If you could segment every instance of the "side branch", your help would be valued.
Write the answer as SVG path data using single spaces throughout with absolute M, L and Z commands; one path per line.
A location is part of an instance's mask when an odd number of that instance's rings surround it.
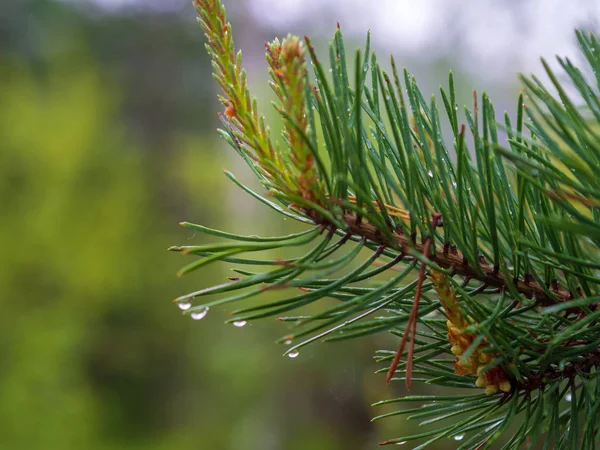
M 573 362 L 569 363 L 562 369 L 550 367 L 545 370 L 531 376 L 526 380 L 517 384 L 516 389 L 518 391 L 522 390 L 527 392 L 531 392 L 537 389 L 542 388 L 553 380 L 565 378 L 573 378 L 579 374 L 590 374 L 593 367 L 600 368 L 600 347 L 591 352 L 583 354 L 581 361 Z

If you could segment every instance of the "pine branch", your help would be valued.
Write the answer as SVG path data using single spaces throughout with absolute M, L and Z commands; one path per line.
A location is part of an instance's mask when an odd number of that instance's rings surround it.
M 447 269 L 452 276 L 457 275 L 468 279 L 480 281 L 483 286 L 497 288 L 503 290 L 507 289 L 507 283 L 512 284 L 517 291 L 527 298 L 535 300 L 535 304 L 546 306 L 554 305 L 561 302 L 565 302 L 574 298 L 572 293 L 557 285 L 544 288 L 531 279 L 531 275 L 526 274 L 524 280 L 507 280 L 504 274 L 499 271 L 498 267 L 491 267 L 485 263 L 485 259 L 481 258 L 477 267 L 472 267 L 466 257 L 457 251 L 455 247 L 445 244 L 442 249 L 436 249 L 428 255 L 428 260 L 438 268 Z M 359 236 L 377 244 L 397 249 L 406 254 L 418 253 L 425 254 L 425 244 L 416 242 L 410 237 L 405 236 L 400 228 L 391 232 L 392 240 L 382 234 L 376 227 L 369 223 L 360 222 L 354 214 L 345 213 L 343 217 L 347 232 L 353 235 Z M 574 307 L 566 312 L 574 313 L 580 311 L 579 307 Z
M 597 448 L 600 430 L 596 419 L 600 406 L 600 187 L 597 176 L 600 166 L 600 45 L 596 36 L 577 31 L 580 46 L 595 77 L 595 85 L 567 59 L 557 59 L 583 101 L 583 107 L 570 98 L 547 63 L 543 62 L 557 96 L 535 77 L 521 77 L 525 92 L 518 99 L 515 126 L 505 113 L 506 144 L 499 141 L 495 111 L 489 96 L 474 94 L 473 109 L 465 108 L 466 124 L 459 123 L 452 73 L 446 89 L 440 89 L 443 109 L 454 138 L 449 145 L 443 138 L 442 119 L 434 96 L 428 103 L 407 70 L 400 74 L 392 57 L 390 74 L 381 67 L 367 40 L 364 52 L 356 51 L 353 77 L 339 25 L 329 49 L 329 70 L 320 62 L 309 38 L 292 37 L 266 45 L 272 87 L 279 101 L 274 105 L 284 122 L 283 145 L 275 142 L 247 88 L 240 52 L 236 53 L 225 11 L 219 0 L 195 0 L 217 80 L 224 92 L 221 136 L 244 158 L 266 190 L 265 197 L 243 185 L 229 172 L 225 174 L 245 192 L 280 214 L 313 226 L 293 235 L 263 238 L 229 233 L 186 222 L 181 225 L 228 240 L 221 243 L 170 248 L 197 258 L 180 271 L 181 276 L 217 261 L 236 265 L 236 275 L 224 284 L 205 288 L 175 299 L 181 310 L 196 320 L 204 318 L 211 307 L 241 302 L 269 290 L 282 293 L 272 300 L 234 310 L 229 322 L 238 323 L 275 316 L 293 328 L 278 341 L 289 346 L 286 354 L 295 358 L 302 347 L 318 340 L 337 341 L 388 331 L 401 338 L 398 351 L 377 353 L 388 381 L 425 382 L 447 387 L 486 389 L 475 395 L 403 397 L 379 403 L 419 401 L 427 403 L 419 408 L 402 409 L 376 418 L 405 414 L 422 425 L 435 425 L 430 431 L 387 441 L 383 445 L 418 439 L 425 441 L 417 449 L 452 436 L 462 449 L 488 448 L 505 435 L 505 448 L 516 449 L 529 440 L 529 449 L 544 438 L 544 448 Z M 284 315 L 328 297 L 340 303 L 308 315 Z M 283 252 L 292 247 L 306 250 L 302 256 L 284 259 Z M 279 259 L 253 255 L 266 251 L 280 253 Z M 307 56 L 315 73 L 309 78 Z

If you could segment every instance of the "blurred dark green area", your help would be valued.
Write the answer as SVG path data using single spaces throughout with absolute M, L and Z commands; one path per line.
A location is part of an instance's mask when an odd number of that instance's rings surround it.
M 286 325 L 271 319 L 238 329 L 224 323 L 230 311 L 214 309 L 200 323 L 181 316 L 172 298 L 227 279 L 231 267 L 215 266 L 178 280 L 174 273 L 189 260 L 166 252 L 167 246 L 208 240 L 176 225 L 182 219 L 238 233 L 272 235 L 298 230 L 230 184 L 221 172 L 226 167 L 247 183 L 252 175 L 216 135 L 218 102 L 203 38 L 191 7 L 183 13 L 135 10 L 110 13 L 88 6 L 45 0 L 5 0 L 0 3 L 0 327 L 0 449 L 22 450 L 119 449 L 246 449 L 323 450 L 376 448 L 376 442 L 402 434 L 403 421 L 369 422 L 370 417 L 386 412 L 369 407 L 373 402 L 398 395 L 401 386 L 386 386 L 371 357 L 378 345 L 373 339 L 304 348 L 296 360 L 281 356 L 285 349 L 273 342 L 287 331 Z M 252 23 L 237 13 L 242 37 L 264 40 L 266 36 L 252 34 Z

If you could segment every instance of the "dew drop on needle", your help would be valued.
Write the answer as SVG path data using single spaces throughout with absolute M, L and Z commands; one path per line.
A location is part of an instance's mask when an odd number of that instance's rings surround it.
M 208 308 L 205 308 L 204 310 L 196 312 L 194 312 L 191 314 L 191 318 L 194 320 L 200 320 L 204 318 L 207 314 L 208 312 Z
M 178 306 L 180 310 L 185 311 L 191 308 L 192 304 L 191 301 L 188 300 L 178 301 L 177 306 Z

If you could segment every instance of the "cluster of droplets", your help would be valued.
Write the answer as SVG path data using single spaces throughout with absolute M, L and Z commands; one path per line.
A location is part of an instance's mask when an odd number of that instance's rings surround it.
M 208 314 L 209 308 L 207 307 L 201 310 L 192 312 L 190 316 L 192 319 L 197 321 L 202 319 Z M 176 303 L 179 309 L 183 311 L 188 311 L 192 306 L 192 300 L 187 298 L 181 300 Z M 238 320 L 233 322 L 233 326 L 240 328 L 244 327 L 248 322 L 245 320 Z M 299 356 L 299 351 L 292 351 L 287 353 L 288 357 L 293 359 Z M 288 339 L 284 341 L 284 345 L 291 345 L 293 340 Z
M 192 306 L 193 298 L 185 298 L 177 301 L 177 306 L 180 310 L 184 311 L 188 311 Z M 205 318 L 208 313 L 208 308 L 205 308 L 198 311 L 194 311 L 189 315 L 194 320 L 200 320 Z
M 293 359 L 298 357 L 299 356 L 299 352 L 296 350 L 294 349 L 286 353 L 288 357 Z M 290 338 L 288 338 L 283 341 L 283 344 L 288 346 L 292 344 L 292 339 Z
M 207 314 L 210 309 L 207 307 L 201 310 L 192 312 L 189 316 L 194 320 L 200 320 L 204 318 Z M 181 311 L 188 311 L 192 306 L 192 299 L 187 298 L 178 301 L 177 305 Z M 239 328 L 244 327 L 248 322 L 244 320 L 240 320 L 233 322 L 234 326 Z
M 184 298 L 186 299 L 179 300 L 177 303 L 178 308 L 183 311 L 189 311 L 192 306 L 192 299 L 188 298 Z M 194 320 L 201 320 L 207 315 L 209 308 L 205 308 L 198 311 L 193 311 L 189 316 Z

